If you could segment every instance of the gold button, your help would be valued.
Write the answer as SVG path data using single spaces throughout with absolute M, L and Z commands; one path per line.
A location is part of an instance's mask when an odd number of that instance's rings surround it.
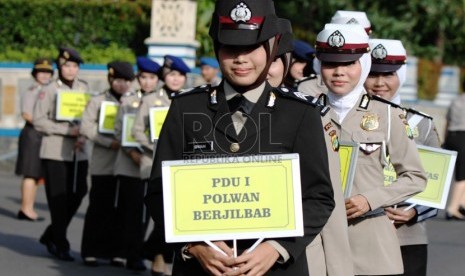
M 232 143 L 230 146 L 230 151 L 233 152 L 238 152 L 240 148 L 240 145 L 237 143 Z

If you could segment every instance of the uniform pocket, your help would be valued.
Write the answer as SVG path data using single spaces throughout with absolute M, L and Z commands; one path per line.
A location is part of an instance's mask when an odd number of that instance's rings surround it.
M 378 162 L 381 160 L 382 154 L 384 151 L 384 137 L 383 133 L 375 132 L 360 131 L 352 132 L 352 141 L 360 144 L 359 149 L 364 154 L 359 154 L 359 163 L 373 164 L 373 162 Z

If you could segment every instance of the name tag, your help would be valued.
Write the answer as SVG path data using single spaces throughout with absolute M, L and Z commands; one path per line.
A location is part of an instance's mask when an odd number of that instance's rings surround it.
M 188 149 L 193 152 L 209 152 L 213 151 L 213 141 L 206 141 L 202 142 L 189 142 L 188 145 Z

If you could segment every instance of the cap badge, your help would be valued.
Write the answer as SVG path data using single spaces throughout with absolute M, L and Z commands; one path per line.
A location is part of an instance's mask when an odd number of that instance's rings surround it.
M 348 20 L 346 24 L 359 24 L 359 23 L 355 18 L 351 18 L 349 21 Z
M 110 77 L 111 76 L 115 75 L 114 74 L 114 70 L 112 67 L 108 69 Z
M 247 6 L 245 3 L 242 2 L 236 6 L 231 12 L 230 15 L 231 19 L 235 22 L 241 22 L 239 21 L 245 22 L 249 21 L 251 18 L 251 11 Z
M 66 51 L 63 52 L 63 56 L 65 59 L 69 59 L 70 57 L 69 53 Z
M 371 131 L 377 129 L 379 126 L 379 120 L 377 115 L 375 114 L 369 114 L 364 116 L 363 117 L 361 123 L 361 128 L 367 131 Z
M 329 46 L 339 48 L 345 45 L 345 39 L 341 33 L 337 30 L 328 37 L 328 41 L 327 42 Z
M 372 57 L 375 59 L 382 60 L 386 58 L 387 56 L 387 51 L 385 47 L 381 44 L 378 44 L 372 51 Z

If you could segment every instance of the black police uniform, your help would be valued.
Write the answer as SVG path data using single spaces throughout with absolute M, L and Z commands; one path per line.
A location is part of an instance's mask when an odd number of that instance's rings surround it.
M 286 264 L 273 266 L 268 275 L 309 275 L 305 253 L 306 247 L 320 231 L 326 222 L 334 206 L 333 195 L 329 175 L 328 162 L 319 109 L 291 95 L 285 97 L 285 92 L 274 92 L 278 95 L 274 107 L 267 107 L 270 92 L 274 89 L 267 84 L 239 135 L 235 133 L 229 109 L 222 86 L 217 88 L 217 104 L 212 104 L 209 87 L 192 91 L 174 98 L 160 136 L 153 168 L 151 181 L 156 190 L 146 201 L 156 223 L 163 223 L 162 185 L 161 162 L 165 160 L 177 160 L 195 158 L 200 155 L 210 157 L 259 154 L 299 153 L 300 157 L 304 227 L 305 237 L 276 239 L 288 252 L 292 258 Z M 185 261 L 181 258 L 179 244 L 175 254 L 174 275 L 206 275 L 196 259 Z M 211 150 L 201 152 L 193 149 L 194 145 L 213 142 Z M 238 241 L 239 252 L 248 248 L 253 240 Z M 196 125 L 204 126 L 201 130 L 193 129 Z M 186 114 L 200 114 L 189 116 L 182 116 Z

